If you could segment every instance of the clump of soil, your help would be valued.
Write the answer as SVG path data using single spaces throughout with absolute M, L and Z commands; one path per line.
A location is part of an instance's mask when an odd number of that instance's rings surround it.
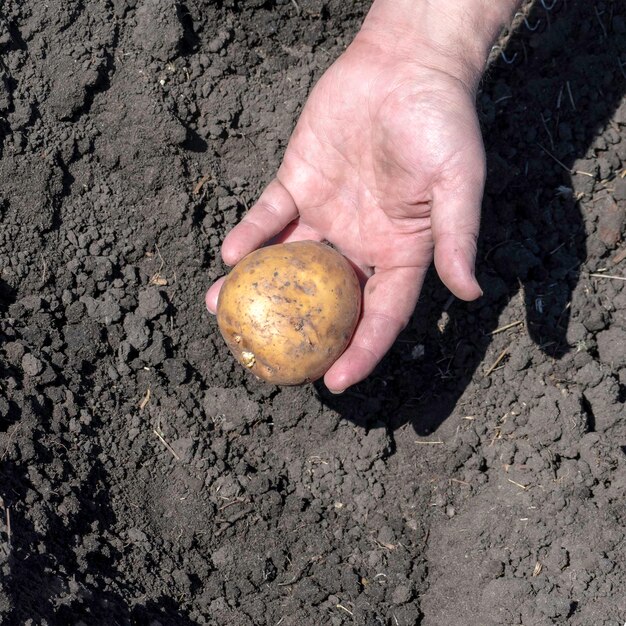
M 204 290 L 224 270 L 218 255 L 220 241 L 274 174 L 301 105 L 314 82 L 349 43 L 369 4 L 357 1 L 179 3 L 118 0 L 97 3 L 5 0 L 0 15 L 0 622 L 10 624 L 377 624 L 394 625 L 615 624 L 624 622 L 626 481 L 626 293 L 623 280 L 625 263 L 626 157 L 624 86 L 625 8 L 619 3 L 557 2 L 549 12 L 539 2 L 495 51 L 478 100 L 490 167 L 477 272 L 486 296 L 469 306 L 453 300 L 432 274 L 413 320 L 372 377 L 337 398 L 320 387 L 277 388 L 255 381 L 234 363 L 203 305 Z

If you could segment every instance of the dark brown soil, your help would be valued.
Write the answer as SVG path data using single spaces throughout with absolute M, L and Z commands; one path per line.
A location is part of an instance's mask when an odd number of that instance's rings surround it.
M 559 0 L 549 13 L 539 2 L 506 43 L 504 57 L 497 50 L 478 99 L 490 167 L 478 269 L 485 296 L 474 304 L 459 303 L 431 275 L 413 320 L 371 378 L 337 398 L 318 386 L 279 389 L 250 379 L 229 355 L 202 301 L 207 286 L 225 271 L 217 255 L 222 238 L 273 175 L 300 108 L 314 82 L 351 40 L 369 3 L 363 1 L 165 0 L 5 0 L 0 7 L 0 618 L 1 624 L 158 624 L 461 626 L 622 625 L 626 620 L 626 295 L 623 281 L 602 275 L 625 276 L 626 166 L 626 8 L 621 1 Z

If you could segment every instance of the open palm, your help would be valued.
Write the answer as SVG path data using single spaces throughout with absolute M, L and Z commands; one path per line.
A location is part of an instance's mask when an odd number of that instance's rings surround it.
M 445 72 L 381 50 L 359 37 L 322 77 L 310 95 L 291 138 L 278 174 L 240 223 L 227 235 L 222 247 L 222 258 L 231 265 L 275 236 L 280 241 L 308 239 L 331 241 L 368 278 L 364 289 L 363 314 L 349 348 L 324 376 L 329 390 L 340 391 L 366 377 L 387 352 L 413 312 L 427 270 L 433 259 L 440 277 L 455 295 L 468 301 L 481 295 L 473 270 L 484 178 L 484 154 L 471 91 L 460 81 Z M 214 312 L 221 281 L 216 282 L 207 293 L 207 307 Z

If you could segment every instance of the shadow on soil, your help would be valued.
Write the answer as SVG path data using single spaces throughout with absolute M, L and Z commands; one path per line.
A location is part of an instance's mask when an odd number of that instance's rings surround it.
M 528 19 L 529 26 L 540 25 L 533 33 L 524 24 L 489 70 L 477 102 L 489 165 L 477 262 L 477 274 L 485 294 L 478 303 L 455 302 L 431 271 L 413 319 L 388 356 L 369 379 L 338 397 L 317 386 L 323 402 L 359 425 L 384 422 L 392 431 L 410 421 L 421 437 L 435 431 L 452 412 L 470 380 L 485 388 L 491 383 L 478 368 L 491 342 L 501 314 L 512 298 L 522 297 L 525 307 L 525 323 L 532 341 L 545 353 L 558 360 L 571 349 L 566 339 L 572 292 L 578 282 L 580 267 L 587 257 L 587 246 L 581 208 L 571 190 L 594 186 L 597 167 L 593 161 L 581 164 L 599 131 L 609 122 L 623 95 L 624 78 L 617 59 L 626 45 L 626 35 L 609 30 L 613 15 L 619 8 L 613 2 L 599 19 L 590 3 L 559 3 L 548 13 L 537 3 Z

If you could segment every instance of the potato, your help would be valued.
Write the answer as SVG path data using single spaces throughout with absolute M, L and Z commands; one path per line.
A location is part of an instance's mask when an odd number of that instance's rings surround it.
M 220 291 L 217 307 L 218 326 L 228 346 L 237 359 L 251 372 L 258 377 L 274 384 L 295 385 L 316 380 L 321 377 L 346 349 L 359 319 L 361 307 L 361 291 L 358 279 L 352 267 L 342 255 L 328 246 L 314 241 L 300 241 L 273 245 L 254 251 L 239 262 L 228 275 Z

